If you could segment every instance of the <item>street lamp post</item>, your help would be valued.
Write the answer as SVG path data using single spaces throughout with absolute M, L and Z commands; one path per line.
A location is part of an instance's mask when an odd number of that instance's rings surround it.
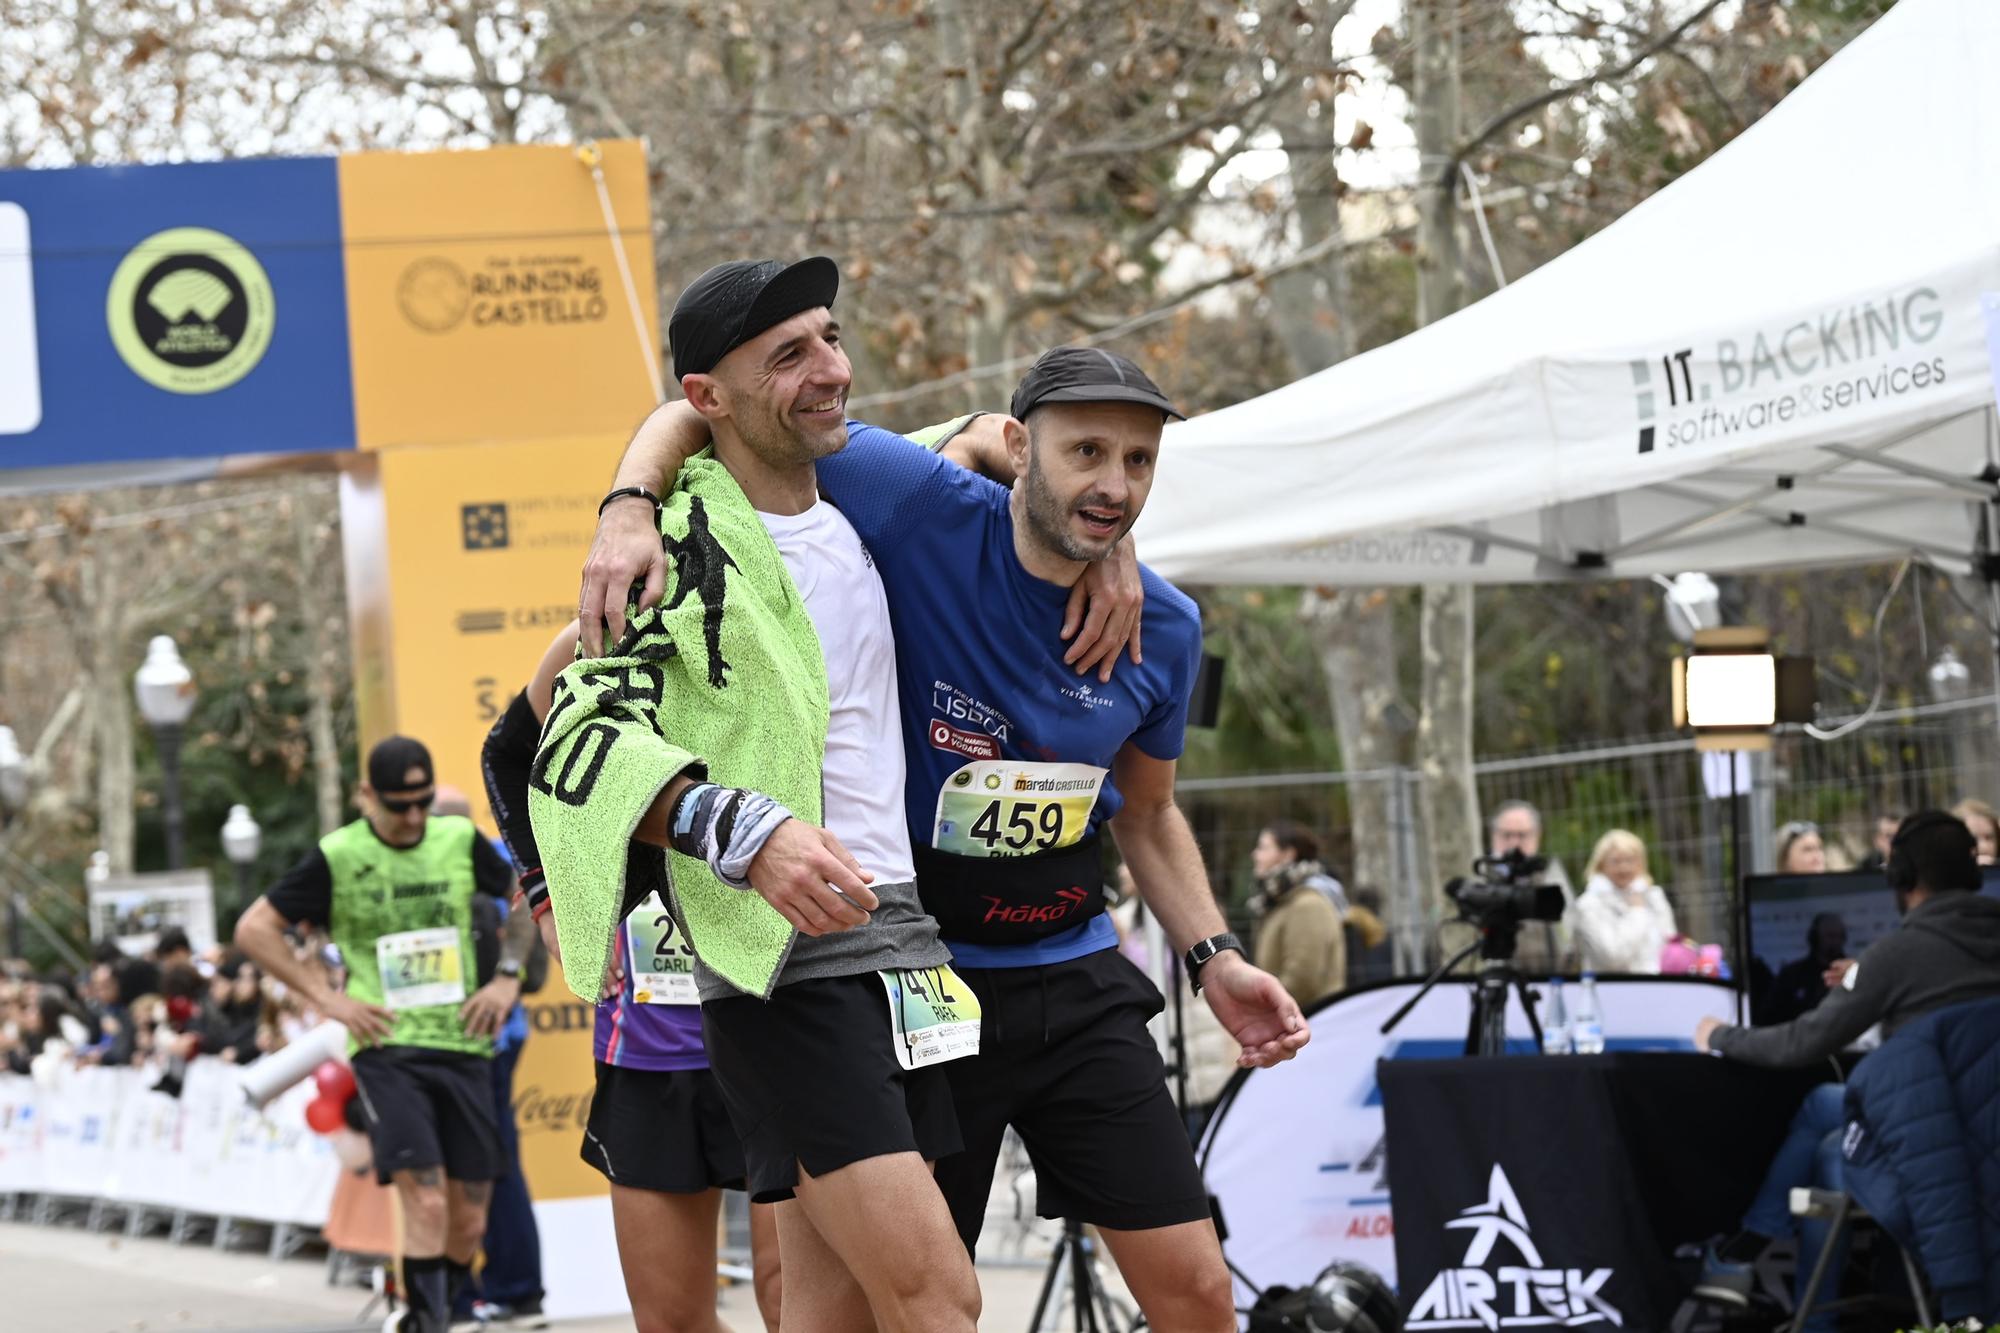
M 135 693 L 140 712 L 154 732 L 160 756 L 163 782 L 163 809 L 168 870 L 181 869 L 183 862 L 183 824 L 180 783 L 180 755 L 183 727 L 194 708 L 196 693 L 192 677 L 170 635 L 159 635 L 151 638 L 145 660 L 134 676 Z
M 231 807 L 228 817 L 220 831 L 221 842 L 226 856 L 235 866 L 237 882 L 235 910 L 239 915 L 250 903 L 252 887 L 252 871 L 261 846 L 261 828 L 245 804 L 236 804 Z
M 29 775 L 27 760 L 20 750 L 16 736 L 11 727 L 0 725 L 0 833 L 6 830 L 13 812 L 24 807 L 27 799 Z M 15 890 L 7 888 L 7 946 L 9 957 L 23 958 L 22 919 L 20 902 Z

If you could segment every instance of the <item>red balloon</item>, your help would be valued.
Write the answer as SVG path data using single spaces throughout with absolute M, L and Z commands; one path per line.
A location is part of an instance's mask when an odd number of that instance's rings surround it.
M 351 1068 L 345 1063 L 329 1059 L 317 1067 L 314 1074 L 315 1083 L 322 1098 L 331 1100 L 338 1106 L 343 1106 L 355 1093 L 356 1085 Z
M 310 1129 L 321 1135 L 329 1134 L 344 1126 L 344 1106 L 322 1095 L 306 1106 L 305 1117 Z

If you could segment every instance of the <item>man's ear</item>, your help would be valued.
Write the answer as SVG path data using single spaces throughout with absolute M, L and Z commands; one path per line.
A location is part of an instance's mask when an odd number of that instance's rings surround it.
M 1017 479 L 1026 475 L 1030 439 L 1026 426 L 1020 421 L 1009 416 L 1002 424 L 1003 441 Z
M 729 415 L 725 390 L 721 384 L 714 376 L 703 374 L 690 374 L 681 378 L 681 387 L 688 402 L 708 420 L 713 421 Z

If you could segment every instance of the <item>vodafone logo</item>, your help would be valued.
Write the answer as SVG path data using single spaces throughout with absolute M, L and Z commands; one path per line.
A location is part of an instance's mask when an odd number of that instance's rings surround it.
M 990 760 L 999 758 L 998 745 L 994 739 L 984 734 L 955 728 L 943 720 L 933 719 L 929 725 L 929 741 L 934 748 L 970 758 Z

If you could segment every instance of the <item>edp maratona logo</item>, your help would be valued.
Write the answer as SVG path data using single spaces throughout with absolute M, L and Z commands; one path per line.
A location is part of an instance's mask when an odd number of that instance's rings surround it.
M 1412 1306 L 1407 1330 L 1444 1329 L 1623 1326 L 1623 1315 L 1599 1293 L 1614 1274 L 1609 1268 L 1588 1270 L 1548 1266 L 1532 1236 L 1528 1220 L 1502 1166 L 1494 1164 L 1486 1202 L 1463 1209 L 1457 1219 L 1445 1224 L 1447 1230 L 1472 1232 L 1461 1267 L 1439 1271 Z M 1502 1241 L 1516 1253 L 1517 1263 L 1492 1269 L 1486 1267 Z

